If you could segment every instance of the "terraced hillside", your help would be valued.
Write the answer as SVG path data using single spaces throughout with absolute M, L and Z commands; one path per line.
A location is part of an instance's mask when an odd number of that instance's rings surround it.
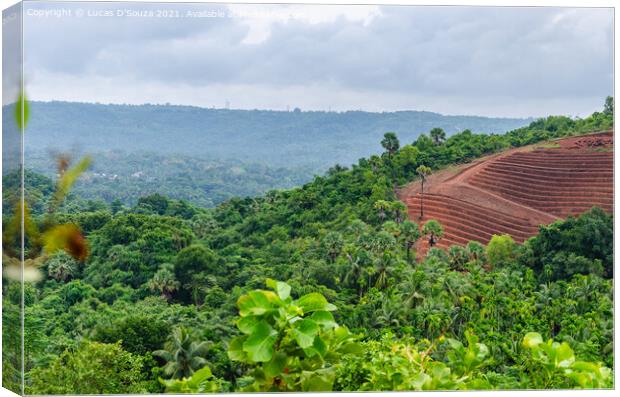
M 606 211 L 613 212 L 613 131 L 568 138 L 511 150 L 484 158 L 458 168 L 440 171 L 427 180 L 422 198 L 419 182 L 412 183 L 399 191 L 399 198 L 407 204 L 410 219 L 422 224 L 431 219 L 436 219 L 444 226 L 445 236 L 438 242 L 438 247 L 448 247 L 452 245 L 463 245 L 472 240 L 486 244 L 494 234 L 509 234 L 519 243 L 537 233 L 539 224 L 547 224 L 561 218 L 582 213 L 594 206 L 600 207 Z M 428 248 L 425 241 L 421 241 L 417 251 L 423 253 Z

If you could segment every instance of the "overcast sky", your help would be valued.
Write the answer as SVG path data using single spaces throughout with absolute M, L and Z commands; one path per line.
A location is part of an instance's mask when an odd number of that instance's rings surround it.
M 587 115 L 602 108 L 603 98 L 613 92 L 613 13 L 612 9 L 355 6 L 271 6 L 237 5 L 229 7 L 205 4 L 144 4 L 26 3 L 24 20 L 26 81 L 29 97 L 38 100 L 64 100 L 109 103 L 170 103 L 222 108 L 228 100 L 231 108 L 283 109 L 287 108 L 384 111 L 401 110 L 426 110 L 449 114 L 472 114 L 494 116 L 541 116 L 550 114 Z M 137 11 L 166 9 L 169 17 L 126 16 L 126 9 Z M 89 12 L 109 13 L 114 16 L 89 16 Z

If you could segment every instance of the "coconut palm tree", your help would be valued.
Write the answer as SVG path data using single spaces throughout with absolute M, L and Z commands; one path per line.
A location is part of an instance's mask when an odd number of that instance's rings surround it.
M 148 283 L 148 286 L 151 291 L 160 293 L 160 295 L 168 301 L 172 298 L 172 294 L 178 290 L 180 286 L 180 284 L 176 279 L 173 273 L 168 269 L 164 268 L 159 270 Z
M 388 281 L 389 277 L 393 271 L 396 262 L 392 254 L 388 252 L 384 252 L 375 262 L 375 270 L 376 276 L 375 287 L 381 289 L 385 289 L 388 285 Z
M 163 371 L 165 377 L 179 379 L 191 377 L 193 373 L 206 365 L 207 361 L 205 357 L 208 351 L 209 342 L 201 341 L 203 342 L 196 341 L 194 336 L 190 331 L 183 327 L 179 327 L 174 329 L 165 345 L 163 350 L 157 350 L 152 353 L 154 356 L 159 357 L 166 361 Z

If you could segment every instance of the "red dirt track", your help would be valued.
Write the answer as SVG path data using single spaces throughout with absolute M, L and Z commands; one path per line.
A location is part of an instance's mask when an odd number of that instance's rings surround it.
M 613 211 L 613 130 L 601 133 L 565 138 L 510 150 L 483 158 L 465 165 L 440 171 L 430 176 L 425 183 L 423 201 L 424 217 L 420 219 L 421 186 L 418 180 L 397 191 L 399 199 L 407 205 L 410 219 L 422 225 L 430 219 L 437 219 L 444 228 L 444 236 L 436 245 L 442 249 L 453 245 L 465 245 L 472 240 L 485 244 L 495 235 L 509 234 L 519 243 L 538 233 L 539 224 L 547 224 L 561 218 L 582 213 L 596 205 L 609 213 Z M 425 239 L 420 241 L 418 248 L 419 255 L 427 251 L 428 245 Z

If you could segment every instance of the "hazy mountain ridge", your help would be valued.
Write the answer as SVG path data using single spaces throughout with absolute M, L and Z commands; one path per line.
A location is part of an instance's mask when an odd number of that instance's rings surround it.
M 198 155 L 219 158 L 230 158 L 264 162 L 273 166 L 310 165 L 320 170 L 337 163 L 347 165 L 356 162 L 359 158 L 379 152 L 378 142 L 386 131 L 395 131 L 403 143 L 412 142 L 421 134 L 435 127 L 442 127 L 449 135 L 467 129 L 477 132 L 502 133 L 528 124 L 533 119 L 492 118 L 473 116 L 449 116 L 423 111 L 407 111 L 376 113 L 358 111 L 336 112 L 314 111 L 290 111 L 209 109 L 189 106 L 159 105 L 110 105 L 53 101 L 55 102 L 31 102 L 31 118 L 26 137 L 26 149 L 90 150 L 107 150 L 122 149 L 130 152 L 135 150 Z M 11 107 L 4 106 L 3 111 L 5 117 L 10 117 Z

